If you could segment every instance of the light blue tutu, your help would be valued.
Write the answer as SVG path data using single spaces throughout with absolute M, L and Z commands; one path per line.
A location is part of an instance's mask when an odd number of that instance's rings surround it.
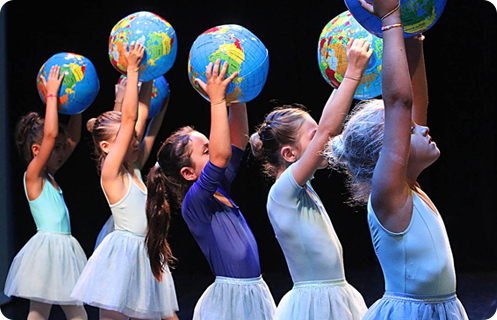
M 112 310 L 122 313 L 131 318 L 148 319 L 161 319 L 173 316 L 174 311 L 179 310 L 172 276 L 168 268 L 164 274 L 162 282 L 158 282 L 153 276 L 144 244 L 144 237 L 127 231 L 115 230 L 104 239 L 90 258 L 77 283 L 71 295 L 75 299 L 79 300 L 96 307 L 108 310 Z
M 193 320 L 272 320 L 275 312 L 276 306 L 273 298 L 267 286 L 262 277 L 243 279 L 223 277 L 218 276 L 213 284 L 207 288 L 195 306 Z
M 306 281 L 295 283 L 293 288 L 283 297 L 278 306 L 274 319 L 279 320 L 360 320 L 366 312 L 367 307 L 361 294 L 343 279 L 338 280 Z
M 62 233 L 47 231 L 38 231 L 24 246 L 15 257 L 11 265 L 5 285 L 4 292 L 6 296 L 14 296 L 50 304 L 67 305 L 83 305 L 79 300 L 69 297 L 87 261 L 86 255 L 77 240 L 69 233 Z
M 440 296 L 419 296 L 404 294 L 386 292 L 382 298 L 373 304 L 367 312 L 363 319 L 366 320 L 403 320 L 407 319 L 426 320 L 468 320 L 468 317 L 463 306 L 454 293 Z

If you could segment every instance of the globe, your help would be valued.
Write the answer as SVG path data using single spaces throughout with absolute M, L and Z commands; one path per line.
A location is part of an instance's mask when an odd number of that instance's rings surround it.
M 209 100 L 207 95 L 195 81 L 198 78 L 206 82 L 206 77 L 205 73 L 206 67 L 209 63 L 221 58 L 221 65 L 226 61 L 229 63 L 226 77 L 239 70 L 238 76 L 234 78 L 227 89 L 227 103 L 243 103 L 248 102 L 256 98 L 263 88 L 267 78 L 269 63 L 268 51 L 262 42 L 249 30 L 239 25 L 230 24 L 215 27 L 208 30 L 201 34 L 194 42 L 191 48 L 188 61 L 188 68 L 189 78 L 192 85 L 205 99 Z
M 169 87 L 167 82 L 163 75 L 155 79 L 153 83 L 149 113 L 148 119 L 154 118 L 160 111 L 163 105 L 165 100 L 169 95 Z M 123 74 L 118 81 L 118 85 L 125 77 Z M 141 88 L 141 83 L 139 83 L 139 88 Z
M 141 11 L 129 15 L 118 22 L 112 30 L 109 39 L 109 46 L 108 51 L 111 64 L 122 74 L 126 74 L 127 68 L 127 62 L 123 53 L 127 50 L 132 41 L 145 45 L 145 53 L 139 68 L 139 81 L 150 81 L 163 75 L 172 67 L 176 59 L 177 47 L 177 41 L 175 32 L 172 26 L 164 19 L 153 13 L 145 11 Z
M 344 77 L 348 66 L 346 50 L 347 50 L 347 45 L 351 38 L 358 39 L 364 39 L 370 43 L 373 50 L 373 55 L 355 93 L 354 98 L 359 99 L 369 99 L 381 95 L 381 76 L 383 45 L 383 40 L 371 34 L 366 30 L 357 22 L 349 11 L 345 11 L 331 20 L 323 29 L 318 42 L 318 62 L 321 73 L 325 80 L 335 88 L 338 88 Z
M 403 25 L 405 37 L 411 37 L 421 33 L 431 28 L 440 17 L 444 9 L 447 0 L 400 0 L 401 10 L 401 20 Z M 383 31 L 381 30 L 382 24 L 381 20 L 367 12 L 361 5 L 358 0 L 345 0 L 347 7 L 361 25 L 370 32 L 379 37 L 382 37 Z
M 47 81 L 52 66 L 56 65 L 60 66 L 60 72 L 65 74 L 58 93 L 58 97 L 59 113 L 64 114 L 77 114 L 82 112 L 89 107 L 96 97 L 99 90 L 99 80 L 95 68 L 90 60 L 81 55 L 65 52 L 55 54 L 51 57 L 43 64 L 38 73 L 36 82 L 39 96 L 45 104 L 47 93 L 41 79 L 43 75 Z

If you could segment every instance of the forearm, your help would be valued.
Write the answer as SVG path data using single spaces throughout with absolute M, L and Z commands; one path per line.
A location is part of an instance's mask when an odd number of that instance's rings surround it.
M 422 41 L 417 37 L 406 38 L 405 42 L 407 57 L 412 86 L 413 96 L 413 104 L 412 117 L 415 122 L 420 125 L 426 126 L 427 122 L 427 111 L 429 103 L 427 81 Z
M 81 136 L 82 118 L 82 114 L 74 114 L 76 115 L 71 115 L 69 120 L 67 133 L 68 139 L 70 143 L 77 144 L 79 143 Z
M 127 84 L 126 91 L 121 112 L 122 122 L 126 122 L 130 121 L 132 122 L 136 122 L 138 118 L 138 72 L 128 71 L 127 80 Z
M 230 106 L 229 121 L 231 144 L 238 148 L 244 150 L 248 141 L 248 136 L 249 132 L 248 121 L 247 108 L 245 103 L 237 105 Z
M 212 163 L 219 167 L 227 167 L 231 157 L 231 146 L 230 131 L 226 103 L 224 102 L 213 106 L 211 106 L 211 123 L 209 149 L 209 158 Z
M 44 126 L 44 135 L 43 139 L 53 139 L 57 138 L 59 125 L 58 124 L 58 113 L 57 106 L 58 100 L 57 96 L 51 96 L 47 97 Z

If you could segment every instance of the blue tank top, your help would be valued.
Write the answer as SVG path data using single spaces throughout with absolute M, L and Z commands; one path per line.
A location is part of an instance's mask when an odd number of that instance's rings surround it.
M 324 280 L 333 280 L 344 279 L 343 252 L 341 244 L 328 215 L 320 199 L 308 180 L 305 187 L 299 186 L 294 177 L 290 166 L 279 177 L 270 190 L 267 203 L 267 211 L 277 239 L 284 253 L 293 282 Z
M 64 200 L 61 188 L 57 185 L 59 190 L 55 189 L 48 179 L 45 179 L 44 187 L 41 194 L 35 200 L 29 200 L 26 187 L 25 173 L 24 172 L 23 181 L 25 193 L 28 200 L 29 206 L 38 231 L 48 231 L 64 233 L 71 233 L 69 212 Z
M 138 235 L 145 236 L 147 228 L 146 209 L 147 192 L 142 190 L 133 180 L 130 174 L 128 172 L 127 174 L 129 181 L 128 190 L 121 200 L 113 204 L 109 203 L 104 190 L 104 194 L 111 210 L 114 221 L 115 230 L 122 230 L 131 232 Z M 139 170 L 135 168 L 135 172 L 139 173 Z M 139 175 L 139 176 L 141 180 L 141 175 Z
M 416 193 L 412 191 L 413 201 L 412 217 L 409 225 L 405 231 L 400 233 L 393 233 L 384 228 L 377 219 L 371 205 L 371 201 L 368 202 L 368 221 L 375 251 L 381 265 L 385 280 L 385 291 L 422 296 L 433 296 L 454 293 L 456 289 L 456 281 L 453 257 L 446 230 L 442 219 L 439 213 L 435 213 Z

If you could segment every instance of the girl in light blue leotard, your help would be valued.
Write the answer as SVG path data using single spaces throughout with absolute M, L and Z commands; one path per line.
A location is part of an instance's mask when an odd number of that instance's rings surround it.
M 373 0 L 373 5 L 360 0 L 364 8 L 382 18 L 386 30 L 382 33 L 384 42 L 382 80 L 383 101 L 377 100 L 366 102 L 354 111 L 341 135 L 334 138 L 326 150 L 333 164 L 343 168 L 350 177 L 350 186 L 353 200 L 359 203 L 367 203 L 369 225 L 375 251 L 383 270 L 386 291 L 383 298 L 370 307 L 363 319 L 382 319 L 400 320 L 408 319 L 431 320 L 438 319 L 451 320 L 468 319 L 464 308 L 455 295 L 456 281 L 453 258 L 446 230 L 441 217 L 431 200 L 421 189 L 416 181 L 419 174 L 439 157 L 440 151 L 429 135 L 429 130 L 426 126 L 427 91 L 422 44 L 422 36 L 404 40 L 398 0 Z
M 35 111 L 23 116 L 16 127 L 16 141 L 20 152 L 28 163 L 23 179 L 24 188 L 31 212 L 37 228 L 37 232 L 20 251 L 13 260 L 5 285 L 4 293 L 8 296 L 15 296 L 31 300 L 28 320 L 48 319 L 53 303 L 61 306 L 68 319 L 87 319 L 87 315 L 82 303 L 70 297 L 71 292 L 87 261 L 86 255 L 76 239 L 72 237 L 69 214 L 60 186 L 55 181 L 53 175 L 62 166 L 72 153 L 80 139 L 81 125 L 81 114 L 71 116 L 67 130 L 61 129 L 58 122 L 57 95 L 63 77 L 60 73 L 60 67 L 54 65 L 46 80 L 42 75 L 42 81 L 46 90 L 46 111 L 44 120 Z
M 283 320 L 332 320 L 360 320 L 367 309 L 361 294 L 345 280 L 342 247 L 328 215 L 310 182 L 316 170 L 326 167 L 326 161 L 320 154 L 330 136 L 338 134 L 345 116 L 350 106 L 355 92 L 372 53 L 368 43 L 363 40 L 352 40 L 348 44 L 348 67 L 345 78 L 338 90 L 332 94 L 322 113 L 319 125 L 305 111 L 295 108 L 287 108 L 277 109 L 269 114 L 258 130 L 251 138 L 251 144 L 254 155 L 263 162 L 270 175 L 277 180 L 270 190 L 267 202 L 268 215 L 287 262 L 294 284 L 293 289 L 282 298 L 274 319 Z

